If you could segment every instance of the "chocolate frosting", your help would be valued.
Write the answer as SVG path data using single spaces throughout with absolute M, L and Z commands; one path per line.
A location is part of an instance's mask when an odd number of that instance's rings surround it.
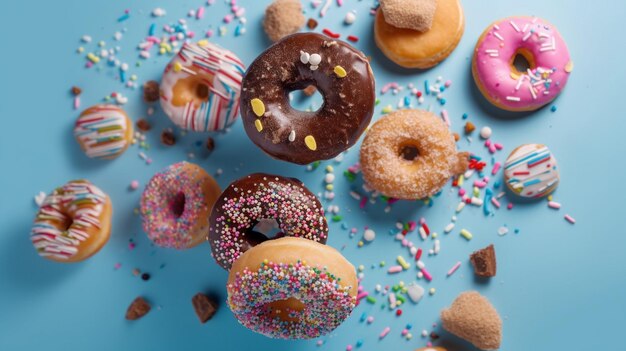
M 375 82 L 370 66 L 365 55 L 345 42 L 315 33 L 298 33 L 286 37 L 263 52 L 249 67 L 243 79 L 240 111 L 246 132 L 253 142 L 268 154 L 275 158 L 299 164 L 307 164 L 315 161 L 333 158 L 355 144 L 370 122 L 373 112 L 375 100 Z M 322 107 L 316 112 L 299 111 L 291 107 L 289 100 L 289 92 L 296 90 L 303 89 L 312 84 L 317 87 L 324 99 Z M 321 55 L 321 62 L 317 65 L 301 62 L 301 52 Z M 257 109 L 253 109 L 253 99 L 260 99 L 263 109 Z M 256 114 L 264 109 L 264 114 L 260 116 Z

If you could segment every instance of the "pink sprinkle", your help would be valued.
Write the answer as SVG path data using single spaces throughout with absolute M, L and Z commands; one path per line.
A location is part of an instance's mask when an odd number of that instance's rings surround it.
M 227 14 L 225 17 L 224 15 L 223 22 L 228 24 L 229 23 L 233 20 L 234 16 L 231 14 Z
M 91 61 L 87 61 L 89 62 L 86 62 L 85 66 L 87 67 L 85 68 L 90 68 L 94 65 L 93 64 Z
M 186 34 L 187 37 L 189 38 L 193 38 L 195 36 L 195 32 L 191 31 L 188 31 Z
M 497 208 L 500 208 L 500 202 L 494 197 L 493 196 L 491 200 L 492 204 Z
M 419 224 L 422 225 L 424 225 L 426 222 L 425 218 L 423 217 L 422 216 L 419 220 Z
M 121 263 L 117 262 L 119 263 L 117 263 L 114 265 L 114 269 L 117 270 L 120 268 L 121 268 Z
M 374 321 L 374 317 L 372 316 L 368 316 L 367 320 L 365 321 L 369 324 L 370 324 Z
M 513 207 L 513 203 L 509 203 L 507 206 L 507 209 L 511 210 Z
M 343 0 L 337 0 L 337 4 L 340 8 L 343 4 Z
M 428 341 L 430 342 L 427 342 L 427 347 L 432 347 L 433 343 L 432 345 L 432 342 Z
M 207 30 L 205 35 L 206 35 L 207 38 L 213 37 L 211 36 L 215 33 L 214 32 L 212 29 L 208 29 L 210 30 Z
M 555 209 L 560 209 L 561 205 L 560 203 L 552 201 L 549 201 L 548 204 L 549 207 Z
M 445 109 L 441 111 L 441 115 L 444 121 L 448 127 L 452 126 L 448 116 L 447 109 L 446 111 Z
M 199 7 L 196 13 L 196 18 L 198 19 L 202 19 L 204 15 L 204 7 L 200 7 L 200 9 Z
M 393 266 L 388 269 L 388 272 L 389 274 L 393 274 L 401 272 L 403 270 L 402 266 L 398 265 L 397 266 Z
M 495 144 L 490 144 L 490 146 L 488 148 L 489 152 L 492 154 L 496 152 L 496 148 Z
M 501 166 L 501 163 L 500 162 L 496 162 L 493 167 L 491 174 L 494 175 L 496 175 L 499 170 Z
M 370 294 L 367 292 L 360 292 L 357 296 L 357 300 L 360 300 L 368 296 Z
M 133 242 L 129 242 L 129 249 L 132 250 L 135 248 L 136 244 Z
M 425 269 L 427 268 L 422 268 L 421 271 L 423 274 L 425 279 L 429 281 L 432 281 L 432 275 Z
M 347 351 L 352 351 L 353 348 L 352 345 L 347 345 L 346 350 Z
M 319 340 L 316 342 L 317 346 L 319 346 L 323 345 L 323 340 Z M 208 0 L 210 1 L 212 0 Z
M 501 150 L 503 149 L 503 145 L 500 143 L 495 143 L 494 145 L 497 150 Z
M 393 88 L 395 88 L 394 89 L 399 87 L 398 83 L 394 82 L 390 83 L 385 84 L 381 90 L 381 94 L 384 94 L 389 90 Z
M 407 230 L 411 231 L 415 230 L 415 229 L 417 225 L 415 221 L 409 221 L 408 223 L 409 229 Z
M 565 220 L 566 220 L 572 224 L 575 224 L 576 222 L 576 220 L 568 214 L 567 214 L 564 216 Z
M 458 270 L 461 265 L 461 262 L 459 261 L 447 272 L 447 276 L 451 276 L 453 274 Z
M 478 187 L 479 188 L 484 188 L 487 184 L 487 183 L 483 181 L 475 180 L 474 182 L 474 186 Z
M 466 190 L 462 188 L 459 188 L 459 192 L 458 193 L 460 197 L 461 195 L 461 197 L 465 195 L 466 194 Z
M 485 141 L 484 145 L 487 147 L 491 146 L 491 142 L 489 139 Z
M 365 196 L 363 196 L 360 201 L 359 206 L 362 210 L 364 208 L 367 202 L 368 198 Z
M 401 333 L 402 336 L 406 336 L 408 333 L 408 329 L 403 329 Z
M 451 80 L 447 80 L 444 84 L 445 87 L 447 88 L 451 86 L 452 82 Z
M 149 159 L 146 159 L 146 164 L 148 164 L 148 165 L 152 163 L 152 159 L 151 158 L 147 158 Z
M 136 180 L 132 180 L 134 181 L 131 181 L 130 185 L 130 189 L 135 190 L 139 187 L 139 182 Z
M 74 104 L 73 105 L 75 110 L 80 108 L 80 98 L 79 96 L 75 96 L 74 100 Z
M 391 330 L 390 327 L 385 327 L 381 333 L 380 332 L 379 338 L 382 339 L 386 336 L 387 336 L 387 335 L 390 331 Z

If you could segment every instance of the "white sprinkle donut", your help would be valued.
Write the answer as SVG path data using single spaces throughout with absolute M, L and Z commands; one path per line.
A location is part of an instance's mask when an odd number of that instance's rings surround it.
M 552 192 L 557 187 L 559 180 L 559 174 L 556 160 L 547 147 L 541 144 L 524 144 L 513 150 L 507 159 L 504 168 L 504 176 L 507 187 L 514 193 L 522 197 L 531 198 L 537 198 L 545 196 Z
M 131 142 L 133 135 L 133 125 L 125 111 L 114 105 L 96 105 L 90 107 L 81 113 L 75 124 L 74 133 L 75 137 L 81 148 L 89 158 L 93 158 L 112 159 L 118 157 L 127 149 Z
M 160 99 L 163 110 L 175 124 L 183 129 L 202 132 L 223 130 L 234 122 L 238 114 L 239 100 L 242 76 L 245 71 L 244 65 L 233 53 L 207 41 L 203 40 L 196 44 L 190 43 L 185 43 L 177 55 L 169 62 L 164 72 L 160 86 Z

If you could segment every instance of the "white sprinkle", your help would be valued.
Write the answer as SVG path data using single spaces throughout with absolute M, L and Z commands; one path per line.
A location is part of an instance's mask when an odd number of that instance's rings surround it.
M 490 127 L 486 126 L 484 126 L 483 128 L 482 126 L 480 133 L 480 137 L 484 139 L 488 139 L 492 134 L 492 130 Z
M 498 231 L 498 235 L 502 236 L 508 233 L 508 231 L 509 231 L 507 227 L 503 226 L 501 227 L 499 227 Z
M 533 32 L 531 31 L 530 31 L 521 39 L 524 41 L 525 41 L 531 37 Z
M 417 303 L 420 301 L 424 294 L 424 288 L 414 282 L 407 287 L 407 294 L 409 298 L 413 303 Z
M 454 223 L 450 223 L 445 227 L 444 232 L 446 233 L 450 233 L 453 229 L 455 226 L 455 224 Z
M 538 98 L 537 97 L 533 86 L 528 86 L 530 92 L 533 98 L 534 99 Z
M 505 98 L 509 101 L 517 101 L 517 102 L 521 101 L 521 98 L 520 97 L 508 96 Z
M 309 53 L 302 51 L 300 51 L 300 60 L 303 64 L 307 64 L 309 63 L 310 57 Z
M 494 24 L 494 28 L 497 30 L 501 29 L 500 28 L 497 24 Z
M 114 33 L 114 39 L 117 41 L 121 40 L 123 35 L 122 34 L 122 33 L 118 31 Z
M 488 53 L 498 53 L 498 50 L 496 49 L 486 49 L 485 52 Z
M 370 242 L 374 240 L 376 236 L 375 232 L 371 229 L 367 229 L 364 231 L 363 238 L 364 240 L 368 242 Z
M 512 21 L 510 21 L 511 26 L 517 31 L 515 32 L 520 32 L 520 30 L 518 26 Z
M 82 42 L 86 43 L 90 43 L 92 41 L 92 37 L 88 35 L 83 35 L 81 39 Z
M 288 138 L 289 141 L 291 142 L 295 141 L 296 134 L 295 131 L 296 130 L 292 130 L 289 135 Z
M 550 36 L 547 33 L 543 32 L 542 32 L 538 34 L 539 38 L 547 38 Z
M 494 31 L 494 36 L 500 40 L 500 41 L 504 41 L 504 39 L 499 33 L 495 32 Z
M 471 200 L 471 204 L 475 206 L 482 206 L 483 204 L 483 200 L 477 197 L 472 197 Z
M 457 206 L 456 211 L 458 213 L 462 211 L 465 206 L 465 202 L 461 201 Z
M 423 261 L 419 260 L 417 262 L 417 267 L 421 270 L 423 270 L 425 267 L 425 263 L 424 265 Z
M 333 183 L 335 179 L 335 175 L 332 173 L 328 173 L 325 175 L 325 179 L 324 179 L 327 184 Z
M 36 195 L 34 196 L 34 200 L 38 207 L 41 207 L 46 197 L 46 193 L 45 193 L 42 191 L 41 191 Z
M 313 71 L 317 70 L 319 66 L 315 65 L 311 65 L 310 68 L 311 71 Z
M 434 248 L 433 250 L 434 254 L 438 254 L 440 251 L 440 240 L 436 239 L 434 243 Z
M 321 62 L 321 57 L 319 54 L 315 53 L 313 54 L 311 54 L 308 62 L 313 66 L 318 66 Z
M 427 238 L 427 234 L 424 228 L 423 227 L 422 225 L 420 228 L 419 226 L 419 231 L 420 237 L 423 239 L 421 240 L 426 240 Z
M 357 193 L 353 191 L 351 191 L 350 194 L 350 196 L 357 200 L 360 200 L 361 199 L 361 195 L 360 195 Z
M 129 67 L 130 66 L 126 63 L 122 63 L 120 67 L 121 70 L 123 71 L 127 71 Z
M 499 54 L 497 53 L 492 53 L 488 55 L 491 57 L 499 57 Z
M 164 9 L 160 8 L 155 8 L 152 12 L 152 16 L 157 17 L 161 17 L 165 15 L 166 13 L 166 11 Z
M 527 29 L 529 25 L 530 24 L 526 23 L 523 28 L 522 31 L 522 33 L 526 32 Z
M 470 177 L 474 174 L 474 170 L 472 169 L 467 170 L 464 174 L 464 178 L 467 179 L 472 178 Z
M 347 12 L 346 15 L 344 19 L 344 23 L 349 25 L 354 23 L 356 19 L 356 14 L 355 16 L 354 12 Z

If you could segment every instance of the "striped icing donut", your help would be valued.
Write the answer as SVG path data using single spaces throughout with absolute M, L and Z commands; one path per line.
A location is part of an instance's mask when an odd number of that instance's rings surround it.
M 355 306 L 358 283 L 354 266 L 349 262 L 334 248 L 301 238 L 287 237 L 265 242 L 245 252 L 233 265 L 229 275 L 227 287 L 229 307 L 242 325 L 256 332 L 273 338 L 290 339 L 310 339 L 329 333 L 342 323 L 350 314 Z
M 167 65 L 163 74 L 160 89 L 161 105 L 164 111 L 175 124 L 183 129 L 203 132 L 223 130 L 234 122 L 238 114 L 242 75 L 245 71 L 244 65 L 233 53 L 202 39 L 198 44 L 185 43 L 179 52 Z
M 504 168 L 504 176 L 507 187 L 514 193 L 522 197 L 533 198 L 539 198 L 547 195 L 557 188 L 559 180 L 559 174 L 556 160 L 550 151 L 545 145 L 539 144 L 524 144 L 513 150 L 506 160 Z
M 56 189 L 44 199 L 35 219 L 30 238 L 39 255 L 51 260 L 61 262 L 76 262 L 84 260 L 99 251 L 109 239 L 112 208 L 109 197 L 97 187 L 86 180 L 73 180 Z
M 83 111 L 78 118 L 75 124 L 74 133 L 75 137 L 81 148 L 89 158 L 94 158 L 111 159 L 119 156 L 127 149 L 131 142 L 133 135 L 133 125 L 125 111 L 119 107 L 112 105 L 95 105 Z
M 570 74 L 574 66 L 564 40 L 555 27 L 544 20 L 536 17 L 529 17 L 519 16 L 506 18 L 495 22 L 484 31 L 476 45 L 472 63 L 472 71 L 475 82 L 486 99 L 499 108 L 511 111 L 528 111 L 535 110 L 551 102 L 564 89 Z M 517 55 L 524 56 L 530 67 L 524 72 L 519 72 L 513 63 Z
M 284 236 L 300 237 L 325 244 L 328 236 L 328 227 L 322 206 L 316 196 L 309 191 L 300 180 L 262 173 L 255 173 L 247 176 L 233 182 L 224 191 L 214 205 L 210 218 L 209 241 L 211 245 L 212 254 L 217 263 L 227 270 L 240 255 L 252 247 L 264 241 Z M 281 232 L 273 238 L 268 238 L 266 234 L 255 231 L 255 225 L 267 220 L 275 220 Z
M 205 240 L 208 232 L 208 219 L 212 207 L 220 192 L 219 186 L 213 178 L 199 166 L 184 161 L 172 165 L 154 175 L 146 186 L 142 194 L 140 207 L 144 230 L 148 236 L 156 245 L 169 248 L 184 249 L 197 245 Z

